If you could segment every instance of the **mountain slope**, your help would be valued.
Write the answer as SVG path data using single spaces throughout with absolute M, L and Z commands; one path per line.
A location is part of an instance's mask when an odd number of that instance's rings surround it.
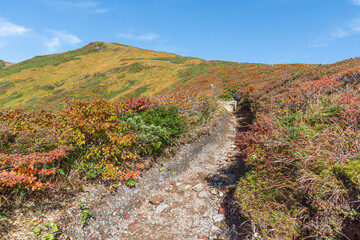
M 95 42 L 79 49 L 63 53 L 36 57 L 4 69 L 0 69 L 0 103 L 5 107 L 25 107 L 29 108 L 43 104 L 56 105 L 66 98 L 89 99 L 97 96 L 108 99 L 119 99 L 133 96 L 150 95 L 156 94 L 165 90 L 178 89 L 189 91 L 202 91 L 211 90 L 210 85 L 214 84 L 220 92 L 225 88 L 244 85 L 275 79 L 309 67 L 310 65 L 299 64 L 287 65 L 273 65 L 225 62 L 221 61 L 206 61 L 198 58 L 184 57 L 169 53 L 146 50 L 114 43 Z
M 13 65 L 15 65 L 15 63 L 8 62 L 1 60 L 0 61 L 0 69 L 3 69 L 9 67 Z

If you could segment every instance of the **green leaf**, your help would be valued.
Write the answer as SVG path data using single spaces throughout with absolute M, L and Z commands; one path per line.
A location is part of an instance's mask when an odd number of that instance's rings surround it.
M 65 176 L 65 172 L 61 169 L 57 169 L 57 170 L 61 175 Z
M 39 235 L 41 232 L 41 228 L 40 227 L 36 227 L 34 231 L 35 236 Z
M 50 225 L 51 227 L 51 231 L 54 233 L 59 231 L 57 224 L 52 222 Z
M 45 234 L 43 238 L 45 240 L 53 240 L 54 238 L 54 234 L 50 233 L 45 233 Z

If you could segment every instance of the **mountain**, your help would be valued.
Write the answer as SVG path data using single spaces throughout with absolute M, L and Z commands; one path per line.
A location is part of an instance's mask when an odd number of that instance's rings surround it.
M 210 84 L 215 85 L 217 90 L 221 92 L 224 88 L 245 86 L 249 83 L 257 83 L 289 75 L 294 72 L 305 70 L 312 65 L 298 64 L 276 65 L 241 63 L 218 61 L 206 61 L 202 59 L 191 57 L 184 57 L 169 53 L 147 50 L 115 43 L 94 42 L 79 49 L 63 53 L 35 57 L 30 59 L 0 70 L 0 104 L 6 107 L 24 107 L 31 108 L 38 105 L 58 106 L 59 102 L 66 98 L 87 99 L 97 96 L 107 99 L 122 99 L 127 97 L 148 96 L 162 92 L 181 89 L 185 91 L 211 91 Z
M 0 69 L 9 67 L 15 64 L 15 63 L 8 62 L 1 60 L 0 61 Z
M 331 64 L 266 64 L 213 61 L 142 49 L 115 43 L 94 42 L 79 49 L 63 53 L 36 57 L 8 67 L 6 62 L 0 61 L 0 107 L 0 119 L 0 216 L 10 216 L 0 220 L 0 239 L 5 229 L 17 239 L 23 239 L 10 231 L 48 235 L 43 225 L 33 225 L 34 212 L 26 210 L 27 216 L 17 214 L 18 204 L 29 197 L 19 201 L 20 195 L 52 186 L 63 194 L 63 181 L 70 186 L 82 186 L 90 179 L 104 179 L 111 190 L 120 181 L 132 188 L 136 182 L 136 177 L 145 166 L 151 167 L 151 161 L 177 143 L 189 141 L 201 146 L 199 154 L 203 155 L 202 149 L 209 150 L 209 142 L 195 139 L 202 134 L 209 134 L 217 121 L 225 113 L 216 97 L 226 101 L 232 99 L 231 93 L 239 92 L 241 106 L 228 123 L 220 124 L 231 135 L 237 121 L 239 127 L 235 138 L 230 138 L 226 132 L 215 130 L 209 137 L 216 140 L 219 135 L 227 139 L 227 146 L 220 141 L 201 162 L 204 168 L 214 170 L 213 174 L 198 174 L 198 183 L 206 175 L 211 182 L 221 182 L 227 214 L 236 222 L 230 230 L 234 233 L 252 233 L 254 238 L 275 239 L 344 239 L 359 239 L 360 233 L 359 207 L 360 179 L 360 58 L 349 59 Z M 98 229 L 101 234 L 104 226 L 100 217 L 94 218 L 84 232 L 84 223 L 75 220 L 70 211 L 72 228 L 67 222 L 58 222 L 62 232 L 71 234 L 72 229 L 82 229 L 80 234 L 92 234 Z M 230 174 L 241 176 L 235 186 L 227 185 Z M 90 101 L 74 101 L 60 110 L 62 102 L 68 99 L 81 99 Z M 230 169 L 217 163 L 227 155 Z M 90 200 L 89 210 L 98 207 L 99 201 Z M 168 169 L 163 161 L 160 168 L 155 167 L 156 178 L 163 168 Z M 235 146 L 238 154 L 223 154 Z M 182 177 L 171 168 L 172 174 L 185 181 L 187 173 Z M 93 98 L 97 96 L 110 100 L 127 99 L 121 102 Z M 114 194 L 123 197 L 123 192 L 117 188 Z M 77 213 L 77 219 L 84 218 L 84 211 Z M 113 214 L 112 204 L 103 204 Z M 51 198 L 51 191 L 43 191 L 44 196 Z M 196 167 L 202 171 L 198 161 L 191 161 Z M 41 222 L 46 222 L 46 214 L 41 214 Z M 150 98 L 127 98 L 160 95 Z M 53 108 L 35 109 L 39 106 L 48 106 Z M 30 111 L 16 107 L 36 108 Z M 202 213 L 194 213 L 202 220 Z M 162 189 L 168 194 L 168 185 Z M 116 223 L 122 223 L 116 216 Z

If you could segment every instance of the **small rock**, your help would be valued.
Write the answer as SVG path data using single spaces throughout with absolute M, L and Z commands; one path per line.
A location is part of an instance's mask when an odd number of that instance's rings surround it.
M 128 213 L 126 213 L 125 218 L 127 221 L 130 217 L 130 214 Z
M 176 186 L 178 187 L 182 185 L 181 184 L 180 182 L 176 182 Z
M 225 220 L 225 215 L 223 214 L 217 214 L 213 216 L 213 221 L 215 222 L 219 222 Z
M 224 195 L 224 193 L 220 191 L 219 194 L 220 197 L 223 197 Z
M 209 229 L 211 229 L 211 231 L 216 231 L 216 232 L 220 231 L 220 228 L 216 227 L 218 226 L 213 226 Z
M 191 185 L 186 185 L 184 188 L 184 189 L 188 189 L 191 188 Z
M 162 204 L 160 205 L 156 208 L 155 213 L 158 214 L 162 212 L 167 209 L 171 209 L 172 208 L 168 205 L 166 204 Z
M 192 190 L 197 191 L 195 192 L 199 192 L 203 190 L 203 186 L 200 182 L 199 184 L 195 185 Z
M 224 208 L 220 208 L 218 211 L 219 214 L 225 214 L 225 209 Z
M 227 162 L 231 162 L 231 158 L 227 158 L 226 160 Z
M 201 198 L 205 198 L 209 196 L 210 194 L 206 191 L 202 191 L 197 195 Z
M 172 185 L 176 185 L 176 181 L 171 181 L 170 184 Z
M 217 195 L 218 193 L 219 192 L 215 189 L 213 189 L 213 191 L 212 189 L 210 193 L 214 195 Z
M 165 200 L 164 199 L 162 196 L 154 196 L 150 198 L 149 201 L 151 204 L 158 205 Z
M 217 176 L 215 176 L 211 179 L 215 182 L 219 182 L 221 179 Z
M 228 155 L 228 158 L 232 158 L 233 156 L 232 155 Z

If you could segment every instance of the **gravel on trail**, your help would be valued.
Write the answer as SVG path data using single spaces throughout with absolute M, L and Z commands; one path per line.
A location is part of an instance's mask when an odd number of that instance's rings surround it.
M 106 192 L 101 186 L 87 188 L 76 199 L 85 203 L 84 208 L 91 209 L 93 215 L 86 217 L 85 224 L 81 224 L 82 215 L 79 207 L 75 205 L 64 212 L 60 219 L 60 224 L 65 226 L 66 239 L 77 240 L 127 239 L 156 240 L 162 239 L 166 240 L 173 239 L 238 239 L 231 223 L 223 206 L 227 195 L 239 176 L 232 167 L 240 159 L 236 156 L 237 151 L 234 147 L 234 139 L 240 120 L 233 114 L 227 113 L 219 122 L 211 134 L 203 136 L 195 143 L 187 144 L 181 147 L 178 153 L 164 162 L 155 164 L 152 168 L 143 174 L 134 188 L 130 188 L 120 184 L 117 191 L 113 193 Z M 237 163 L 236 169 L 240 168 Z M 244 171 L 238 170 L 239 173 Z

